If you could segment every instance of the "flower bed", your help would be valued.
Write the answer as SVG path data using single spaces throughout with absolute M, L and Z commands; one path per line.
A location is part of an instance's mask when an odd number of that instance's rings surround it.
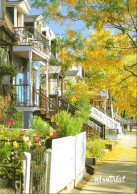
M 31 130 L 23 131 L 20 129 L 12 130 L 14 129 L 6 128 L 2 128 L 0 132 L 0 165 L 2 165 L 15 166 L 20 167 L 21 163 L 22 155 L 23 152 L 30 152 L 35 149 L 42 147 L 45 147 L 45 142 L 47 138 L 47 136 L 44 137 L 39 135 L 37 130 Z M 12 170 L 4 166 L 0 168 L 0 176 L 6 179 L 6 178 L 10 179 L 14 179 L 14 170 Z M 13 122 L 11 119 L 10 119 L 8 122 L 9 126 L 14 123 Z M 18 177 L 20 173 L 20 169 L 18 169 L 16 174 Z

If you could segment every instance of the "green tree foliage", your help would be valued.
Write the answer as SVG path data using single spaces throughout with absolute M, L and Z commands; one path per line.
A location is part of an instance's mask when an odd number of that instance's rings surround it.
M 84 71 L 87 76 L 86 81 L 92 91 L 108 91 L 113 98 L 115 111 L 118 107 L 119 113 L 126 111 L 130 115 L 135 115 L 136 109 L 135 103 L 136 99 L 135 95 L 136 87 L 137 68 L 136 57 L 137 42 L 136 39 L 137 30 L 136 23 L 137 16 L 136 9 L 136 0 L 72 0 L 46 0 L 40 1 L 34 0 L 33 6 L 43 9 L 43 15 L 46 19 L 46 21 L 51 19 L 61 24 L 69 23 L 68 30 L 66 30 L 67 36 L 63 39 L 63 43 L 61 47 L 60 58 L 62 65 L 64 69 L 70 68 L 74 64 L 82 66 Z M 78 21 L 81 21 L 85 25 L 85 29 L 89 31 L 89 37 L 82 37 L 82 34 L 78 35 L 77 30 L 71 30 L 70 26 Z M 94 29 L 94 33 L 90 31 Z M 108 28 L 111 30 L 104 30 Z

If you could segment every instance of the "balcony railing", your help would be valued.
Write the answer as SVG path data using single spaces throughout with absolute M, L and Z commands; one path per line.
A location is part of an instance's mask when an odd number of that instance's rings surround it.
M 13 98 L 13 103 L 17 105 L 18 106 L 29 106 L 29 97 L 30 99 L 29 92 L 29 84 L 25 84 L 21 85 L 17 84 L 12 86 L 14 87 L 12 88 L 15 88 L 16 92 L 16 94 Z
M 33 27 L 16 27 L 14 28 L 17 33 L 18 43 L 18 45 L 28 45 L 33 46 L 41 51 L 45 53 L 49 53 L 50 50 L 49 45 L 49 41 L 46 37 Z

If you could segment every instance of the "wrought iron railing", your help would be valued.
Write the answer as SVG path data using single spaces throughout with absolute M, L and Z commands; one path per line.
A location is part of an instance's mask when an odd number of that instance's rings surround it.
M 93 135 L 94 129 L 99 133 L 101 138 L 105 139 L 105 125 L 101 123 L 95 119 L 90 116 L 89 121 L 90 121 L 89 125 L 88 123 L 84 123 L 82 131 L 85 131 L 86 129 L 87 133 L 87 137 L 91 137 Z M 62 98 L 59 98 L 59 106 L 63 108 L 65 110 L 69 112 L 73 115 L 74 115 L 76 111 L 79 111 L 79 109 L 71 104 L 67 101 Z M 93 124 L 95 125 L 92 125 Z
M 21 45 L 29 45 L 33 46 L 41 51 L 45 53 L 49 53 L 50 50 L 49 45 L 49 41 L 46 37 L 33 27 L 16 27 L 14 28 L 17 33 L 18 43 L 16 44 Z
M 41 109 L 42 110 L 49 114 L 50 115 L 54 115 L 61 111 L 62 110 L 64 110 L 54 102 L 47 97 L 43 94 L 37 91 L 35 91 L 35 95 L 36 99 L 35 100 L 36 102 L 38 97 L 39 99 L 39 106 Z
M 30 183 L 30 193 L 45 193 L 45 176 L 46 168 L 46 164 L 44 160 L 45 147 L 35 150 L 34 149 L 31 153 L 31 166 Z

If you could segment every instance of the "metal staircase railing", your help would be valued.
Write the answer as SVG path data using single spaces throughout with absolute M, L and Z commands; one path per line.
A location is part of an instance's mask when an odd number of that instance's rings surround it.
M 63 110 L 64 110 L 70 113 L 74 116 L 75 112 L 76 111 L 80 110 L 74 106 L 67 101 L 61 98 L 58 99 L 58 104 L 57 104 L 49 98 L 42 93 L 41 94 L 40 90 L 35 90 L 33 98 L 33 102 L 34 104 L 32 105 L 39 107 L 41 111 L 42 110 L 44 111 L 48 114 L 51 115 L 51 116 L 56 114 Z M 104 125 L 93 118 L 91 117 L 89 118 L 90 122 L 88 125 L 88 123 L 84 123 L 82 130 L 87 132 L 87 137 L 91 137 L 93 135 L 94 129 L 100 133 L 100 137 L 103 139 L 105 139 L 105 125 Z M 34 102 L 37 102 L 39 99 L 39 106 L 36 104 Z M 94 123 L 94 127 L 93 127 L 92 123 Z M 96 124 L 97 127 L 95 127 Z
M 114 119 L 122 123 L 123 124 L 128 124 L 128 121 L 124 119 L 115 113 L 113 113 Z
M 91 112 L 91 114 L 90 115 L 94 118 L 103 123 L 110 129 L 118 129 L 118 132 L 121 133 L 122 133 L 122 129 L 120 125 L 120 123 L 119 123 L 110 117 L 105 114 L 94 107 L 92 107 Z
M 92 134 L 92 129 L 96 129 L 100 134 L 100 137 L 104 139 L 105 139 L 105 125 L 98 121 L 94 118 L 91 116 L 90 115 L 89 122 L 90 123 L 84 123 L 84 127 L 88 129 L 86 130 L 90 132 L 89 133 L 91 132 Z M 79 111 L 80 109 L 77 108 L 71 104 L 67 101 L 62 98 L 59 98 L 59 106 L 61 107 L 72 114 L 73 116 L 75 113 L 75 111 Z
M 40 91 L 35 90 L 35 100 L 32 101 L 36 102 L 35 101 L 37 102 L 37 98 L 39 99 L 39 107 L 42 111 L 43 110 L 50 115 L 54 115 L 58 113 L 63 110 L 63 109 L 54 102 L 51 100 L 46 96 L 42 93 L 38 92 Z M 34 106 L 38 106 L 37 104 L 34 104 Z

